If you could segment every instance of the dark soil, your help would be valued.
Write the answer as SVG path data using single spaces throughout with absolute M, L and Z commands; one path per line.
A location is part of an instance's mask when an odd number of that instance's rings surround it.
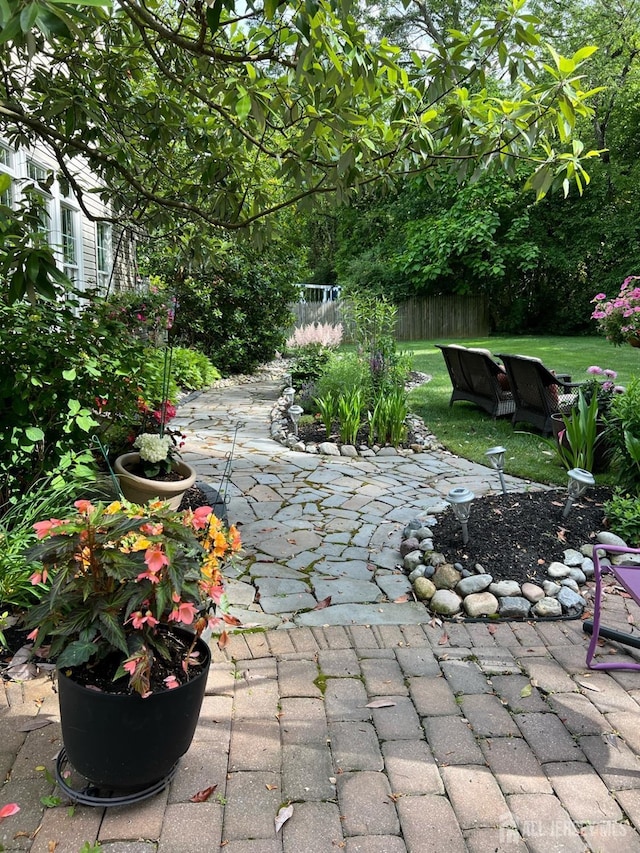
M 326 429 L 322 421 L 315 421 L 314 423 L 299 425 L 298 430 L 298 438 L 306 444 L 320 443 L 328 441 L 336 444 L 340 447 L 343 442 L 340 439 L 337 422 L 333 423 L 331 435 L 327 437 Z M 370 446 L 376 443 L 371 439 L 368 425 L 360 427 L 354 445 L 359 446 L 363 445 Z M 400 447 L 408 448 L 412 444 L 416 443 L 417 437 L 409 430 L 404 441 L 400 443 Z
M 439 515 L 437 524 L 433 526 L 435 550 L 443 554 L 449 563 L 459 563 L 465 568 L 473 570 L 478 563 L 497 580 L 510 580 L 539 583 L 546 578 L 546 570 L 553 561 L 562 562 L 564 551 L 569 548 L 579 550 L 583 545 L 593 543 L 597 533 L 606 527 L 603 504 L 611 497 L 612 489 L 600 487 L 589 490 L 578 502 L 574 503 L 567 518 L 561 518 L 567 497 L 566 489 L 556 489 L 544 492 L 508 494 L 482 497 L 473 502 L 468 523 L 469 542 L 463 546 L 461 526 L 450 509 Z

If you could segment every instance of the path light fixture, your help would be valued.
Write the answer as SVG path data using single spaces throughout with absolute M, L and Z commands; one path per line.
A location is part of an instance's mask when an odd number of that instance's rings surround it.
M 284 388 L 282 395 L 287 405 L 290 406 L 293 404 L 295 396 L 295 389 L 289 386 Z
M 288 414 L 292 422 L 294 427 L 294 432 L 297 436 L 297 426 L 301 416 L 304 410 L 301 406 L 297 405 L 291 405 L 288 410 Z
M 585 493 L 588 487 L 595 485 L 595 480 L 593 476 L 589 471 L 579 468 L 575 468 L 568 471 L 568 498 L 562 513 L 563 518 L 567 517 L 574 502 Z
M 503 495 L 507 494 L 504 478 L 504 456 L 507 449 L 501 446 L 497 446 L 489 449 L 485 454 L 489 459 L 492 466 L 498 472 L 502 490 Z
M 462 528 L 462 538 L 463 544 L 467 544 L 469 540 L 467 524 L 469 518 L 472 502 L 475 497 L 473 492 L 463 487 L 456 487 L 449 492 L 446 499 L 451 505 L 455 516 L 460 523 Z

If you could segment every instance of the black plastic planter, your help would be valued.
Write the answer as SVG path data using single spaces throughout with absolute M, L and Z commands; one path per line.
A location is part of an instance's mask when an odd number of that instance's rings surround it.
M 176 688 L 156 693 L 144 698 L 139 695 L 117 695 L 98 691 L 79 685 L 59 670 L 58 677 L 62 735 L 67 758 L 75 770 L 96 787 L 116 791 L 134 791 L 155 786 L 165 777 L 169 777 L 178 759 L 188 750 L 194 735 L 204 695 L 211 656 L 208 645 L 199 638 L 196 648 L 203 666 L 188 682 Z M 181 629 L 174 629 L 176 634 L 193 637 Z

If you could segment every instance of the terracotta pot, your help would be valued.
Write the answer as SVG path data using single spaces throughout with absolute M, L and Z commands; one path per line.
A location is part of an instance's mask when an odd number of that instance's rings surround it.
M 171 509 L 178 510 L 184 493 L 196 483 L 196 470 L 182 460 L 174 463 L 173 469 L 182 475 L 182 479 L 170 481 L 153 480 L 131 473 L 131 469 L 140 463 L 140 454 L 136 452 L 120 455 L 114 462 L 114 471 L 118 477 L 123 494 L 129 500 L 135 503 L 144 504 L 150 500 L 157 499 L 168 502 Z

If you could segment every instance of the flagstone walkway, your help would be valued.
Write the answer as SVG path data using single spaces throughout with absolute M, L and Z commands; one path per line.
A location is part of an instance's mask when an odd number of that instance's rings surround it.
M 407 576 L 398 568 L 401 533 L 407 522 L 418 516 L 426 518 L 447 507 L 444 497 L 454 486 L 468 487 L 478 496 L 500 489 L 495 471 L 443 452 L 353 459 L 291 451 L 269 438 L 269 414 L 284 384 L 272 376 L 261 381 L 208 391 L 182 406 L 175 424 L 188 435 L 183 458 L 195 467 L 202 481 L 219 488 L 228 456 L 233 451 L 230 482 L 226 489 L 229 521 L 239 523 L 247 557 L 242 574 L 229 587 L 229 594 L 246 624 L 268 627 L 368 624 L 404 624 L 424 622 L 425 606 L 413 601 Z M 531 486 L 507 475 L 507 488 L 519 491 Z

